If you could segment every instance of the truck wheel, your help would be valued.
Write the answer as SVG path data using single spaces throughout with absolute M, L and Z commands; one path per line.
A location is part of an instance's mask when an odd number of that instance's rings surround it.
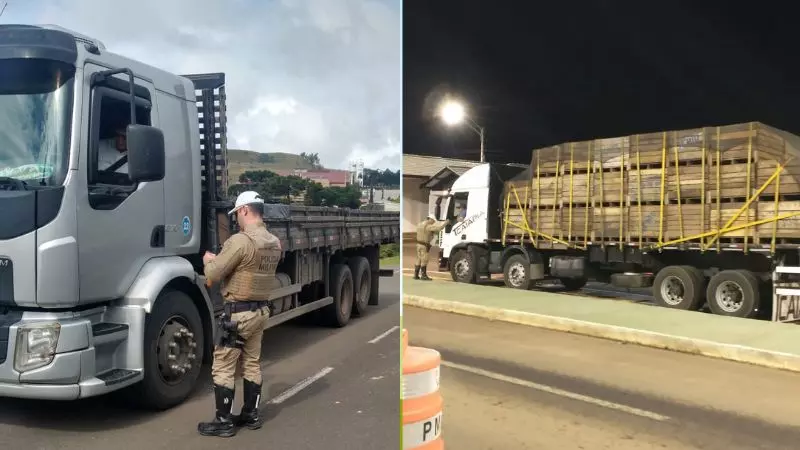
M 759 311 L 760 296 L 758 279 L 750 272 L 745 270 L 726 270 L 720 272 L 710 279 L 707 289 L 707 299 L 710 310 L 715 314 L 743 318 L 751 318 L 756 316 Z
M 476 277 L 475 265 L 473 259 L 467 250 L 457 250 L 451 259 L 451 276 L 454 281 L 464 283 L 475 283 Z
M 577 291 L 583 288 L 587 284 L 588 280 L 587 278 L 561 278 L 560 280 L 564 287 L 566 291 Z
M 530 264 L 527 258 L 520 254 L 516 254 L 509 257 L 504 265 L 504 269 L 503 273 L 505 285 L 510 288 L 526 290 L 530 289 L 533 283 L 530 279 Z
M 380 266 L 379 247 L 369 247 L 367 251 L 368 256 L 368 260 L 370 264 L 371 276 L 371 283 L 370 296 L 368 301 L 368 305 L 373 306 L 379 305 L 380 293 L 380 279 L 379 272 Z
M 664 307 L 683 310 L 698 310 L 703 303 L 703 296 L 702 285 L 692 267 L 683 266 L 668 266 L 659 271 L 654 281 L 653 288 L 653 296 L 657 305 Z
M 699 301 L 695 310 L 701 310 L 706 303 L 705 295 L 708 281 L 703 272 L 699 269 L 692 266 L 680 266 L 685 268 L 695 278 L 697 285 L 697 291 L 699 296 L 701 297 Z
M 349 322 L 353 307 L 353 295 L 354 291 L 352 274 L 349 267 L 343 264 L 335 264 L 331 270 L 331 285 L 330 292 L 334 299 L 333 303 L 325 308 L 323 313 L 326 321 L 331 327 L 344 327 Z
M 365 257 L 355 257 L 348 260 L 348 265 L 351 271 L 354 281 L 354 287 L 353 312 L 356 316 L 362 316 L 366 314 L 369 301 L 371 295 L 372 279 L 372 274 L 369 262 Z
M 190 297 L 181 291 L 168 290 L 161 293 L 155 303 L 155 307 L 147 318 L 144 335 L 144 380 L 132 388 L 135 400 L 139 405 L 150 409 L 163 410 L 178 405 L 188 397 L 194 388 L 200 373 L 206 344 L 200 315 Z

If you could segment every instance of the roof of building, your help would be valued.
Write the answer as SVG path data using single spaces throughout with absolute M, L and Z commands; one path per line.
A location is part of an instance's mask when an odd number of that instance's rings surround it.
M 481 164 L 480 162 L 453 158 L 448 158 L 408 154 L 403 154 L 403 167 L 402 172 L 403 176 L 413 176 L 429 178 L 448 167 L 452 170 L 460 175 L 468 169 Z

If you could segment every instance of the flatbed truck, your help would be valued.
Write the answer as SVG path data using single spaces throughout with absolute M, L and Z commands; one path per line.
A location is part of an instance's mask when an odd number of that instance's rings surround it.
M 226 111 L 225 75 L 220 73 L 179 76 L 111 52 L 98 40 L 55 26 L 0 25 L 0 160 L 0 269 L 0 396 L 52 400 L 74 400 L 123 390 L 146 408 L 167 409 L 184 401 L 196 386 L 204 363 L 210 362 L 214 330 L 213 321 L 222 304 L 218 285 L 206 286 L 201 256 L 207 249 L 216 252 L 236 227 L 226 213 L 233 205 L 226 193 Z M 288 205 L 266 205 L 265 220 L 268 229 L 279 238 L 284 252 L 276 273 L 281 286 L 272 296 L 272 315 L 268 328 L 309 313 L 331 326 L 341 327 L 379 303 L 379 278 L 393 273 L 379 268 L 380 245 L 399 242 L 399 213 Z M 100 167 L 102 141 L 118 139 L 120 133 L 127 138 L 127 151 L 107 167 Z
M 790 239 L 769 239 L 782 231 L 775 222 L 790 220 L 800 214 L 797 210 L 781 210 L 781 205 L 793 205 L 788 201 L 771 200 L 761 217 L 743 225 L 720 225 L 718 230 L 702 230 L 700 235 L 642 243 L 638 238 L 626 238 L 624 225 L 643 234 L 658 234 L 669 220 L 672 230 L 681 218 L 680 212 L 662 213 L 662 218 L 647 223 L 624 222 L 608 240 L 581 234 L 585 225 L 575 226 L 574 221 L 611 207 L 600 202 L 591 211 L 592 201 L 585 202 L 580 209 L 565 205 L 561 207 L 537 203 L 535 191 L 513 188 L 516 180 L 523 185 L 538 184 L 536 167 L 513 164 L 481 164 L 469 169 L 457 178 L 447 192 L 430 202 L 429 209 L 439 220 L 450 220 L 450 224 L 437 235 L 439 269 L 448 270 L 455 282 L 476 283 L 500 273 L 507 288 L 530 290 L 549 282 L 560 282 L 566 291 L 577 291 L 593 280 L 623 288 L 652 288 L 654 302 L 661 307 L 697 311 L 707 305 L 712 313 L 733 317 L 770 319 L 775 322 L 800 323 L 800 244 Z M 768 187 L 775 183 L 786 162 L 772 166 L 763 176 L 764 184 L 753 182 L 750 193 L 726 217 L 732 223 Z M 560 162 L 564 194 L 576 198 L 591 197 L 590 193 L 569 186 L 578 175 L 600 177 L 592 170 L 571 174 L 573 162 L 566 158 Z M 749 245 L 746 238 L 719 245 L 727 230 L 740 231 L 749 228 L 764 227 L 760 241 Z M 709 181 L 686 178 L 675 184 L 692 187 Z M 708 171 L 730 171 L 730 166 L 714 167 L 710 161 Z M 792 184 L 797 169 L 795 165 L 784 181 Z M 658 174 L 664 187 L 669 178 L 663 168 Z M 637 206 L 635 197 L 627 201 L 632 212 Z M 713 214 L 720 203 L 712 203 L 706 206 Z M 621 177 L 618 168 L 605 177 Z M 791 236 L 793 221 L 782 232 Z M 665 144 L 662 152 L 669 155 L 672 149 Z M 713 144 L 702 151 L 713 155 Z M 630 159 L 635 161 L 636 151 L 630 150 Z M 508 231 L 513 227 L 519 228 L 514 236 Z M 747 142 L 746 133 L 736 135 Z M 657 182 L 651 186 L 657 191 L 661 185 Z M 669 206 L 673 212 L 678 208 L 674 203 Z M 571 153 L 562 148 L 561 155 Z M 705 133 L 715 135 L 713 128 Z

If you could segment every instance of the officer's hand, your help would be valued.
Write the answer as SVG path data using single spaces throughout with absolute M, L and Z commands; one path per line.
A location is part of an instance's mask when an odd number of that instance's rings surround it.
M 215 258 L 216 256 L 215 254 L 208 251 L 206 251 L 203 257 L 203 263 L 206 264 L 207 264 Z

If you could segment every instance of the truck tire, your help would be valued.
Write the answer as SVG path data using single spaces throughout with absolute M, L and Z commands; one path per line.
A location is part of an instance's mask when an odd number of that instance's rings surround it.
M 573 291 L 577 291 L 581 289 L 587 284 L 588 280 L 587 278 L 561 278 L 560 281 L 564 287 L 565 291 L 571 292 Z
M 659 271 L 655 278 L 653 285 L 653 296 L 656 304 L 660 306 L 674 309 L 687 310 L 697 310 L 702 306 L 704 293 L 701 289 L 702 285 L 693 268 L 685 266 L 667 266 Z
M 698 302 L 695 310 L 701 310 L 706 303 L 706 292 L 708 280 L 700 269 L 691 266 L 685 265 L 687 266 L 681 266 L 691 273 L 691 274 L 695 279 L 698 287 L 698 291 L 701 298 Z
M 450 261 L 451 270 L 451 276 L 454 281 L 464 283 L 469 283 L 471 284 L 476 282 L 476 277 L 475 264 L 470 252 L 465 249 L 460 249 L 455 252 Z
M 354 282 L 353 314 L 360 317 L 366 314 L 369 301 L 371 296 L 372 280 L 372 274 L 370 265 L 367 259 L 359 256 L 349 259 L 348 264 L 352 274 Z
M 353 308 L 353 296 L 354 290 L 353 277 L 349 267 L 344 264 L 336 264 L 331 269 L 331 283 L 330 291 L 333 298 L 333 303 L 325 307 L 322 312 L 325 321 L 329 326 L 336 327 L 344 327 L 349 322 Z
M 380 266 L 380 251 L 379 247 L 369 247 L 367 250 L 367 258 L 370 264 L 371 276 L 371 290 L 368 305 L 373 306 L 379 305 L 380 293 L 380 278 L 379 274 Z
M 718 273 L 709 280 L 706 294 L 708 305 L 712 313 L 719 315 L 746 318 L 752 318 L 758 315 L 761 300 L 758 279 L 748 270 L 726 270 Z
M 531 288 L 534 283 L 530 278 L 530 264 L 527 258 L 520 254 L 516 254 L 509 257 L 504 264 L 503 276 L 505 285 L 510 288 L 516 289 L 527 290 Z
M 183 292 L 175 290 L 166 290 L 159 295 L 154 308 L 147 318 L 144 333 L 144 379 L 131 389 L 132 398 L 138 405 L 149 409 L 164 410 L 180 404 L 188 397 L 194 388 L 200 373 L 206 344 L 200 315 L 190 297 Z M 168 364 L 183 366 L 184 373 L 172 369 Z M 176 354 L 176 359 L 170 362 L 166 359 L 168 354 Z

